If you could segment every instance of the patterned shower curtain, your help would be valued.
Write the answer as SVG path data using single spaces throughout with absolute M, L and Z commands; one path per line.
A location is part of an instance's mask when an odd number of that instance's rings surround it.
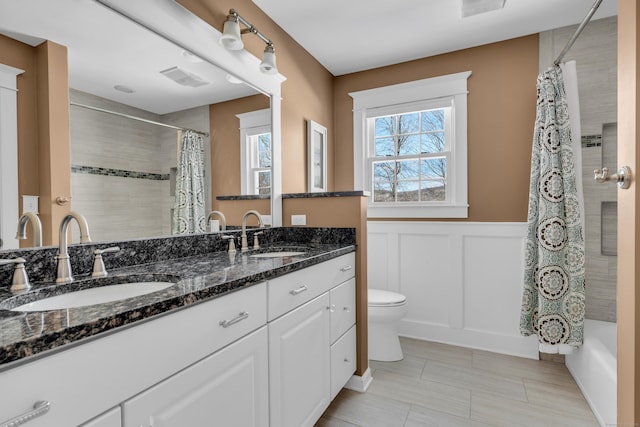
M 178 160 L 176 179 L 175 200 L 172 229 L 172 234 L 189 234 L 205 232 L 204 181 L 204 141 L 202 136 L 192 131 L 182 131 Z
M 533 142 L 528 215 L 528 231 L 525 250 L 525 273 L 520 325 L 521 334 L 526 336 L 534 334 L 538 336 L 540 351 L 548 353 L 568 353 L 583 342 L 583 329 L 585 309 L 584 278 L 584 243 L 582 231 L 581 210 L 576 184 L 568 109 L 564 87 L 562 71 L 558 66 L 539 74 L 537 82 L 537 111 Z

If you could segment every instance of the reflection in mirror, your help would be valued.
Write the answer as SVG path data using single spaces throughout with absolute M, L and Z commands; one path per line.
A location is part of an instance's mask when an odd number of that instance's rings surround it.
M 94 241 L 104 241 L 170 235 L 172 227 L 172 213 L 175 197 L 175 175 L 180 131 L 133 119 L 81 107 L 73 104 L 87 105 L 134 117 L 200 131 L 209 135 L 204 137 L 205 216 L 213 209 L 225 211 L 224 201 L 218 201 L 215 197 L 245 194 L 269 194 L 271 160 L 264 152 L 269 134 L 270 120 L 254 144 L 247 147 L 241 142 L 241 116 L 255 111 L 269 109 L 270 99 L 244 83 L 233 84 L 228 74 L 121 15 L 93 1 L 81 2 L 74 0 L 25 0 L 3 5 L 0 17 L 0 32 L 14 43 L 38 46 L 47 39 L 67 48 L 70 109 L 70 194 L 52 194 L 52 197 L 71 197 L 70 208 L 81 213 L 87 218 Z M 36 193 L 38 185 L 21 183 L 20 195 Z M 256 200 L 256 209 L 265 214 L 270 214 L 269 201 Z M 18 131 L 20 145 L 30 131 L 19 124 Z M 18 79 L 35 84 L 35 78 L 26 74 Z M 13 61 L 0 51 L 0 64 Z M 250 151 L 242 156 L 241 147 Z M 248 176 L 253 184 L 244 185 Z M 246 163 L 247 157 L 256 163 Z

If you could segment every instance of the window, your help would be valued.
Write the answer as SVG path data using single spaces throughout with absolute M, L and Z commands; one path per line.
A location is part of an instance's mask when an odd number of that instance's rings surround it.
M 354 101 L 354 178 L 355 188 L 370 192 L 369 203 L 369 217 L 453 217 L 458 218 L 467 217 L 467 146 L 466 111 L 467 79 L 471 73 L 465 72 L 450 75 L 352 93 Z
M 251 154 L 251 158 L 249 171 L 250 177 L 249 187 L 254 192 L 249 194 L 269 195 L 271 186 L 271 132 L 261 133 L 247 136 Z
M 269 195 L 271 192 L 271 114 L 270 109 L 265 109 L 236 115 L 240 120 L 241 186 L 241 191 L 243 195 Z

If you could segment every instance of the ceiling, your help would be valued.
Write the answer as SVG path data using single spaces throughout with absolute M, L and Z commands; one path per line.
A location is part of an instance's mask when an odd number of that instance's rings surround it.
M 296 0 L 252 0 L 332 73 L 339 75 L 429 56 L 579 23 L 593 5 L 592 0 L 507 0 L 504 9 L 461 18 L 461 0 Z M 14 0 L 0 2 L 0 32 L 34 46 L 47 39 L 68 47 L 70 87 L 158 114 L 209 104 L 257 93 L 246 85 L 232 85 L 226 79 L 226 73 L 206 62 L 193 62 L 178 47 L 94 1 L 78 0 Z M 199 87 L 181 86 L 159 72 L 175 66 L 200 77 L 209 83 Z M 617 0 L 604 0 L 593 19 L 617 15 Z M 115 85 L 127 86 L 136 91 L 130 94 L 114 90 Z
M 594 4 L 593 0 L 507 0 L 503 9 L 462 18 L 460 0 L 252 0 L 257 5 L 334 75 L 341 75 L 509 39 L 565 26 L 579 24 Z M 617 15 L 617 0 L 603 0 L 592 20 Z
M 0 33 L 34 46 L 46 39 L 68 47 L 69 83 L 72 88 L 158 114 L 163 114 L 255 94 L 255 90 L 243 84 L 231 84 L 227 79 L 227 73 L 216 67 L 186 54 L 183 49 L 95 1 L 75 0 L 14 0 L 0 2 Z M 187 73 L 202 79 L 207 83 L 197 87 L 179 84 L 159 72 L 176 66 Z M 130 87 L 135 93 L 124 93 L 113 88 L 118 85 Z

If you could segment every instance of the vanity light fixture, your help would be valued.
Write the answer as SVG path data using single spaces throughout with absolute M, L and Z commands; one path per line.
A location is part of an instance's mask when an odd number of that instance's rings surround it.
M 275 50 L 272 42 L 265 36 L 257 30 L 254 26 L 241 16 L 234 9 L 230 9 L 229 13 L 223 25 L 223 33 L 220 40 L 222 46 L 229 50 L 241 50 L 244 46 L 241 36 L 242 34 L 253 33 L 266 43 L 262 60 L 259 66 L 260 70 L 266 74 L 277 74 L 278 72 L 276 65 Z M 240 23 L 247 27 L 241 30 Z

